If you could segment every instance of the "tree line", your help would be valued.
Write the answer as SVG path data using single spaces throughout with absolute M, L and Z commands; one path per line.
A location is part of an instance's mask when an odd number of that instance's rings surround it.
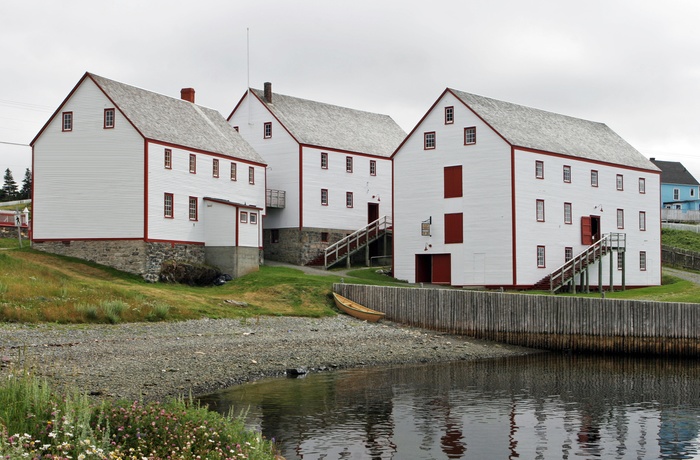
M 31 198 L 32 180 L 32 175 L 29 168 L 26 169 L 22 183 L 20 188 L 14 178 L 11 170 L 7 168 L 4 173 L 3 184 L 0 190 L 0 201 L 11 201 Z

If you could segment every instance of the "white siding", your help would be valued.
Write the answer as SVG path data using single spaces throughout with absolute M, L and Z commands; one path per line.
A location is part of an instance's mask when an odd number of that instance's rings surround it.
M 144 222 L 143 198 L 144 192 L 144 141 L 117 109 L 115 113 L 115 128 L 103 129 L 104 109 L 115 107 L 90 79 L 85 79 L 45 129 L 34 145 L 34 195 L 33 212 L 34 228 L 33 239 L 119 238 L 143 238 Z M 61 132 L 61 112 L 73 111 L 73 131 Z
M 660 175 L 556 156 L 516 150 L 516 215 L 518 284 L 526 285 L 535 283 L 563 264 L 565 247 L 572 247 L 574 256 L 584 250 L 585 246 L 581 244 L 581 216 L 600 216 L 602 233 L 625 233 L 627 240 L 626 272 L 626 285 L 652 285 L 660 283 Z M 545 246 L 546 267 L 537 269 L 536 250 L 538 245 Z M 536 222 L 536 202 L 539 198 L 545 201 L 545 222 Z M 564 206 L 565 202 L 572 203 L 572 225 L 564 224 Z M 544 179 L 535 179 L 535 163 L 538 159 L 544 163 Z M 647 251 L 647 271 L 639 271 L 639 251 Z M 624 209 L 625 229 L 617 229 L 617 209 Z M 571 166 L 571 183 L 563 183 L 563 165 Z M 609 284 L 609 260 L 605 259 L 603 269 L 603 284 Z M 639 211 L 646 212 L 646 231 L 639 231 Z M 613 274 L 615 284 L 621 283 L 621 276 L 615 259 Z M 616 177 L 620 173 L 624 179 L 624 191 L 616 190 Z M 591 170 L 598 170 L 598 187 L 591 187 Z M 592 284 L 598 284 L 597 263 L 590 273 Z M 638 181 L 640 177 L 645 178 L 646 193 L 639 194 Z
M 304 218 L 303 227 L 341 229 L 353 231 L 363 227 L 368 224 L 368 203 L 375 203 L 379 205 L 379 217 L 391 214 L 391 161 L 387 159 L 321 149 L 305 147 L 303 151 L 303 173 L 304 195 L 303 206 Z M 321 189 L 328 189 L 328 206 L 321 205 Z M 346 207 L 346 192 L 353 192 L 353 208 Z M 321 153 L 326 153 L 328 157 L 328 169 L 321 169 Z M 353 173 L 346 172 L 346 157 L 352 157 Z M 370 176 L 370 161 L 376 161 L 376 176 Z
M 451 95 L 447 94 L 426 117 L 394 157 L 394 268 L 396 277 L 413 282 L 415 278 L 415 255 L 451 253 L 452 285 L 512 284 L 510 147 L 484 123 Z M 444 199 L 444 166 L 463 165 L 463 197 Z M 445 244 L 444 214 L 463 212 L 464 242 L 460 244 Z M 431 131 L 436 132 L 436 149 L 423 150 L 423 133 Z M 476 126 L 477 141 L 475 145 L 464 145 L 464 127 Z M 444 110 L 445 106 L 454 106 L 454 124 L 444 125 Z M 432 231 L 430 237 L 421 236 L 421 222 L 432 217 Z
M 275 209 L 266 217 L 265 226 L 269 228 L 290 228 L 299 226 L 299 145 L 273 116 L 253 95 L 253 102 L 249 108 L 247 96 L 229 120 L 230 126 L 237 126 L 241 135 L 264 159 L 267 164 L 267 189 L 282 190 L 286 192 L 286 207 L 282 210 Z M 272 122 L 272 138 L 266 139 L 263 136 L 264 123 Z
M 209 197 L 252 206 L 264 207 L 265 193 L 265 167 L 253 165 L 235 159 L 197 152 L 181 148 L 168 147 L 155 143 L 148 143 L 148 168 L 149 172 L 148 193 L 148 239 L 193 242 L 205 242 L 206 238 L 204 225 L 209 225 L 205 220 L 203 197 Z M 163 202 L 165 193 L 174 193 L 174 218 L 164 218 Z M 189 200 L 190 196 L 198 198 L 199 216 L 198 221 L 190 221 L 189 216 Z M 172 150 L 172 169 L 164 169 L 164 151 L 166 147 Z M 238 173 L 236 181 L 230 181 L 229 166 L 230 161 L 236 161 Z M 220 173 L 218 179 L 212 176 L 212 161 L 215 157 L 219 159 Z M 189 172 L 189 154 L 196 154 L 196 175 Z M 248 169 L 251 165 L 255 171 L 255 184 L 248 184 Z
M 235 246 L 236 241 L 237 217 L 237 207 L 221 203 L 209 201 L 204 201 L 202 213 L 207 224 L 205 228 L 205 245 L 210 246 Z

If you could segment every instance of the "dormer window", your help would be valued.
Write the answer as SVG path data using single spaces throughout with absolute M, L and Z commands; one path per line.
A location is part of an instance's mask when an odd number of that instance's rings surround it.
M 71 112 L 63 112 L 62 115 L 62 131 L 64 132 L 68 132 L 72 131 L 73 123 L 73 113 Z
M 104 129 L 109 129 L 114 128 L 115 116 L 115 110 L 114 108 L 104 109 L 104 126 L 103 124 Z

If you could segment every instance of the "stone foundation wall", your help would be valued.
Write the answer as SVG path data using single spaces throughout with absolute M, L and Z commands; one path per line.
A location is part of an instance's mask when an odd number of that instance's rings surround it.
M 42 251 L 60 255 L 74 257 L 104 265 L 130 273 L 141 275 L 148 281 L 157 281 L 162 263 L 167 260 L 175 260 L 203 264 L 205 260 L 203 245 L 143 242 L 142 240 L 90 240 L 84 241 L 76 240 L 64 241 L 32 242 L 32 248 Z
M 283 229 L 278 229 L 279 235 L 279 242 L 273 243 L 271 239 L 272 229 L 264 229 L 263 233 L 264 245 L 264 257 L 266 259 L 299 265 L 304 265 L 310 262 L 320 255 L 326 247 L 352 233 L 351 231 L 345 231 L 334 229 L 312 228 L 305 228 L 301 231 L 297 228 L 287 228 Z M 328 242 L 322 242 L 322 233 L 328 232 Z

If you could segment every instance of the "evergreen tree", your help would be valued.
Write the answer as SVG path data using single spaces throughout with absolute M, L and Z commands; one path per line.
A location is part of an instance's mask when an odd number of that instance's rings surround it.
M 22 188 L 20 192 L 20 199 L 27 199 L 31 198 L 32 182 L 32 174 L 29 168 L 26 168 L 24 178 L 22 182 Z
M 11 171 L 8 167 L 5 172 L 3 185 L 2 189 L 3 193 L 3 199 L 8 200 L 13 200 L 17 197 L 18 193 L 18 189 L 17 184 L 14 179 Z

